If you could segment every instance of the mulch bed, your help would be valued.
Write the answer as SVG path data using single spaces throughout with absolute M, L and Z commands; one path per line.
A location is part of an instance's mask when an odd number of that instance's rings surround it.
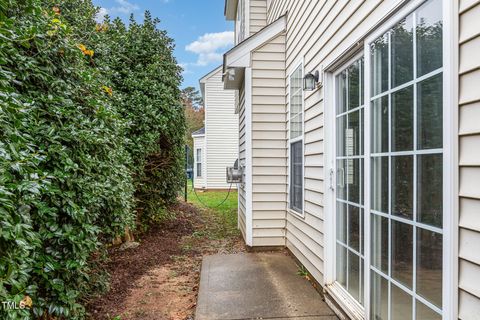
M 107 319 L 117 315 L 129 295 L 131 290 L 135 287 L 136 281 L 151 270 L 158 267 L 172 262 L 172 256 L 179 255 L 183 252 L 180 244 L 182 237 L 192 234 L 194 230 L 194 225 L 202 224 L 202 219 L 197 208 L 189 204 L 181 202 L 170 209 L 177 212 L 175 219 L 168 221 L 156 226 L 151 227 L 147 232 L 136 239 L 141 244 L 136 248 L 122 251 L 115 247 L 109 250 L 109 260 L 106 267 L 111 276 L 110 281 L 110 289 L 108 293 L 97 299 L 87 306 L 87 309 L 93 319 Z

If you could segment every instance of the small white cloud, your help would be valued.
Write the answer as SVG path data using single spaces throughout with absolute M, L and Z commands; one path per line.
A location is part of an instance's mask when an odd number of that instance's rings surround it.
M 230 47 L 234 44 L 234 33 L 231 31 L 223 31 L 225 32 L 213 33 L 208 33 L 201 36 L 195 41 L 187 45 L 185 49 L 198 55 L 197 62 L 196 64 L 200 66 L 205 66 L 211 63 L 217 63 L 222 61 L 222 57 L 223 51 Z
M 97 23 L 99 23 L 103 22 L 105 15 L 109 14 L 108 13 L 108 10 L 105 8 L 101 7 L 96 15 L 95 19 Z
M 118 5 L 117 7 L 113 7 L 109 10 L 112 12 L 116 12 L 119 13 L 128 14 L 139 9 L 139 6 L 133 3 L 131 3 L 126 0 L 115 0 L 115 1 Z
M 183 69 L 182 72 L 183 75 L 190 74 L 194 73 L 192 72 L 194 71 L 191 71 L 189 67 L 191 66 L 191 63 L 178 63 L 178 67 L 179 66 Z

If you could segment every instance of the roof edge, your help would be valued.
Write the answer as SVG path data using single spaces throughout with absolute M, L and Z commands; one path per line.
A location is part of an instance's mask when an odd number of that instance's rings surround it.
M 202 97 L 205 102 L 205 87 L 206 81 L 216 73 L 219 71 L 223 73 L 223 65 L 224 64 L 220 65 L 203 76 L 199 79 L 199 84 L 201 92 Z
M 203 127 L 199 129 L 193 132 L 192 132 L 191 136 L 193 137 L 204 136 L 205 134 L 205 127 Z
M 238 2 L 238 0 L 225 0 L 224 13 L 226 20 L 231 21 L 236 20 L 236 14 Z
M 216 67 L 212 70 L 210 71 L 199 79 L 199 83 L 203 83 L 209 78 L 215 74 L 217 72 L 223 67 L 223 64 Z
M 241 60 L 247 60 L 241 58 L 244 58 L 246 54 L 250 54 L 251 52 L 272 39 L 280 34 L 286 30 L 287 21 L 286 14 L 280 17 L 276 20 L 270 24 L 266 26 L 253 35 L 238 44 L 234 47 L 229 50 L 224 54 L 223 73 L 225 73 L 227 67 L 229 67 L 229 64 Z M 240 62 L 240 64 L 236 67 L 248 67 L 245 63 Z

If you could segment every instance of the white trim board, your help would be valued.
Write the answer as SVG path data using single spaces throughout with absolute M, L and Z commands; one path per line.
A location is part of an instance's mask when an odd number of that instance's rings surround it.
M 443 180 L 443 195 L 444 199 L 443 212 L 443 240 L 445 244 L 443 248 L 443 290 L 442 294 L 443 300 L 443 319 L 458 319 L 459 299 L 458 249 L 459 235 L 459 189 L 458 128 L 459 106 L 458 101 L 459 83 L 458 56 L 459 48 L 458 29 L 459 23 L 458 2 L 449 0 L 442 0 L 443 12 L 443 100 L 444 104 L 443 113 L 443 147 L 444 151 L 443 158 L 444 171 Z
M 246 160 L 245 171 L 245 184 L 246 210 L 245 214 L 246 224 L 245 228 L 246 230 L 246 243 L 249 247 L 253 245 L 253 203 L 252 199 L 253 197 L 252 190 L 253 192 L 252 174 L 253 170 L 252 165 L 252 86 L 251 88 L 252 80 L 252 72 L 251 68 L 245 68 L 245 90 L 244 94 L 245 104 L 245 154 Z

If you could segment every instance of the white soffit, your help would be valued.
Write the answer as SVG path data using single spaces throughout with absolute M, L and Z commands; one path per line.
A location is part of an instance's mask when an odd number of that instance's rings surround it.
M 287 22 L 285 14 L 273 22 L 239 44 L 224 54 L 224 64 L 223 66 L 224 74 L 227 68 L 243 68 L 250 67 L 250 61 L 251 63 L 250 55 L 252 51 L 264 44 L 279 34 L 286 30 L 286 24 Z

